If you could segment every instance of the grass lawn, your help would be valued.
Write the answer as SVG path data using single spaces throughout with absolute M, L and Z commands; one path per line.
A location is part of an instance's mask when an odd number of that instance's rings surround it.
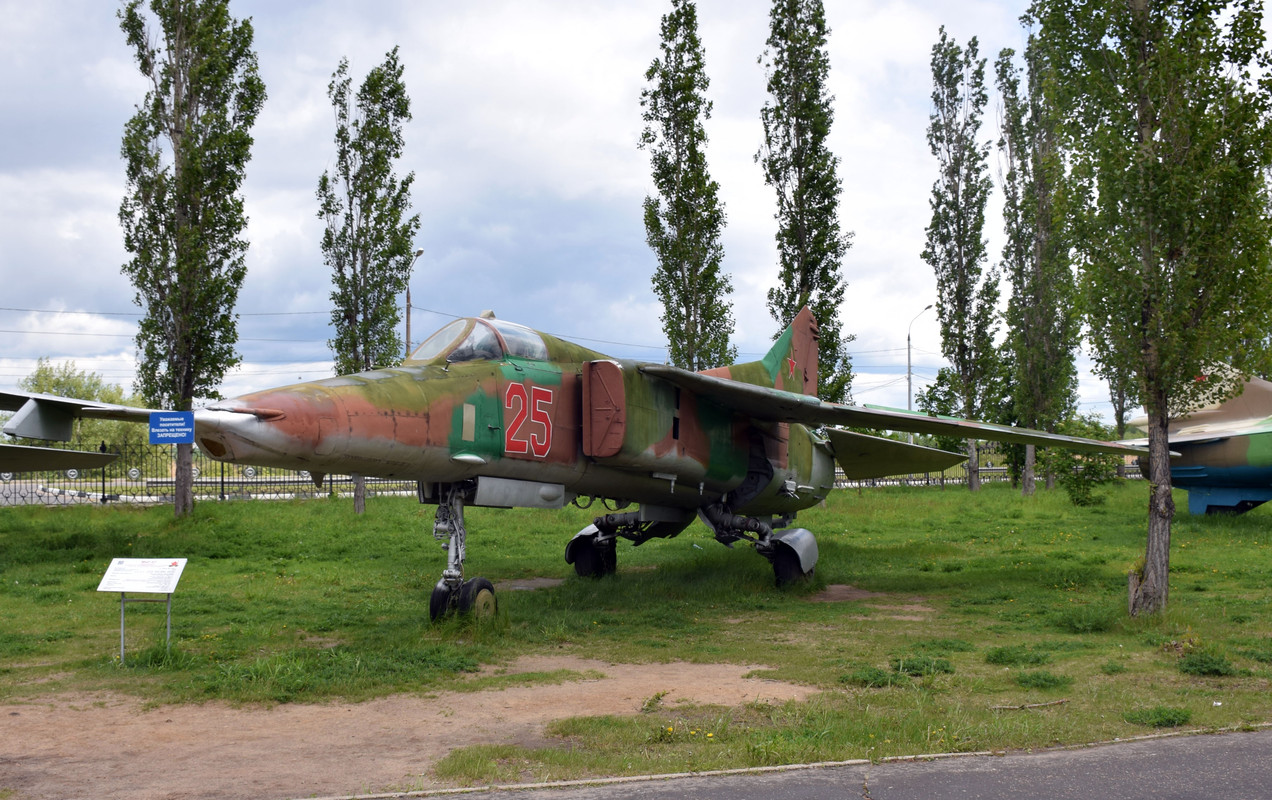
M 551 726 L 559 745 L 547 748 L 481 747 L 458 750 L 438 765 L 439 777 L 461 783 L 495 781 L 529 772 L 539 778 L 705 769 L 922 753 L 1035 747 L 1133 736 L 1171 727 L 1216 728 L 1272 721 L 1272 513 L 1264 508 L 1232 518 L 1177 517 L 1173 535 L 1171 595 L 1166 613 L 1134 621 L 1126 615 L 1126 575 L 1143 553 L 1148 488 L 1139 481 L 1107 489 L 1104 505 L 1076 509 L 1059 490 L 1024 500 L 1006 485 L 989 485 L 975 496 L 958 487 L 844 490 L 798 519 L 818 537 L 821 558 L 813 582 L 779 593 L 767 562 L 746 550 L 721 548 L 698 523 L 676 539 L 619 548 L 619 574 L 599 581 L 578 579 L 563 559 L 564 544 L 592 515 L 574 508 L 559 512 L 468 510 L 468 573 L 500 582 L 532 577 L 565 578 L 560 586 L 499 593 L 499 617 L 480 626 L 464 619 L 430 625 L 427 598 L 444 565 L 444 553 L 431 536 L 432 508 L 399 498 L 375 498 L 360 518 L 349 501 L 202 503 L 188 520 L 173 520 L 170 508 L 0 508 L 0 696 L 12 701 L 65 691 L 104 690 L 137 694 L 159 704 L 221 699 L 234 703 L 300 702 L 453 689 L 477 666 L 548 651 L 622 662 L 683 661 L 766 665 L 759 673 L 824 689 L 806 703 L 664 709 L 651 686 L 648 714 L 570 719 Z M 172 651 L 164 649 L 162 604 L 128 607 L 128 663 L 118 665 L 118 596 L 94 591 L 112 557 L 188 557 L 189 561 L 174 600 Z M 825 588 L 844 585 L 881 595 L 816 603 Z

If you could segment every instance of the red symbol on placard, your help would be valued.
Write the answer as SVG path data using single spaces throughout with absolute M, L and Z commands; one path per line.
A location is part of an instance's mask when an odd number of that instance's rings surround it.
M 537 458 L 545 458 L 551 449 L 553 424 L 550 412 L 554 394 L 553 390 L 539 386 L 531 386 L 528 391 L 524 384 L 508 384 L 505 396 L 505 408 L 513 414 L 513 419 L 507 427 L 505 437 L 505 452 L 511 454 L 530 454 Z M 528 417 L 531 429 L 523 434 Z
M 179 562 L 177 561 L 173 561 L 170 565 L 170 567 L 177 567 L 179 566 Z

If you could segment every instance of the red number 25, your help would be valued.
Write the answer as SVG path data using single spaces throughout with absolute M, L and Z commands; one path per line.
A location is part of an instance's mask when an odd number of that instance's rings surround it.
M 514 415 L 506 429 L 505 438 L 505 451 L 510 454 L 531 454 L 537 458 L 544 458 L 551 449 L 552 437 L 552 420 L 549 412 L 554 394 L 552 389 L 539 386 L 531 386 L 528 393 L 524 384 L 510 383 L 505 394 L 505 408 Z M 533 428 L 527 433 L 523 433 L 528 416 Z

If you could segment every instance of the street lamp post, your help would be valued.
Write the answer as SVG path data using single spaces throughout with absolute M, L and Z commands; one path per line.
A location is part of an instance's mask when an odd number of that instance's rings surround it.
M 425 251 L 421 248 L 415 251 L 414 256 L 408 268 L 408 277 L 406 290 L 405 309 L 405 351 L 404 358 L 409 358 L 411 350 L 411 304 L 410 281 L 411 272 L 416 261 L 422 254 Z
M 914 323 L 919 317 L 929 309 L 933 308 L 933 304 L 928 304 L 913 318 L 907 329 L 907 410 L 912 411 L 912 378 L 911 355 L 911 330 Z M 911 444 L 913 441 L 913 434 L 909 433 L 909 440 Z

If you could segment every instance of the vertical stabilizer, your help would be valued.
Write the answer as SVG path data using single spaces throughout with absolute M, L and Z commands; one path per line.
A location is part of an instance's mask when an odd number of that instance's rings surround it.
M 752 384 L 776 388 L 781 390 L 815 396 L 818 389 L 818 325 L 811 311 L 806 305 L 777 339 L 768 353 L 758 361 L 706 370 L 706 374 Z

